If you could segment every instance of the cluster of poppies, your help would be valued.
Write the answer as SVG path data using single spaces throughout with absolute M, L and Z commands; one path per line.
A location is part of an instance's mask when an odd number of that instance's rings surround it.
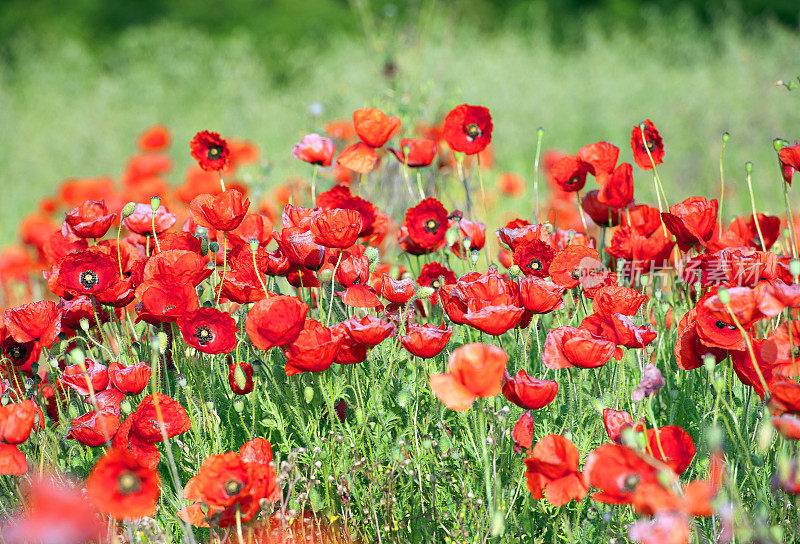
M 171 190 L 161 176 L 170 169 L 168 130 L 159 126 L 144 132 L 116 190 L 110 178 L 71 180 L 22 223 L 22 247 L 3 253 L 2 281 L 20 281 L 33 293 L 30 271 L 40 270 L 51 296 L 7 308 L 0 323 L 4 364 L 0 369 L 0 474 L 25 474 L 29 466 L 19 447 L 36 427 L 67 425 L 66 437 L 90 448 L 107 447 L 85 483 L 93 507 L 119 521 L 154 515 L 161 492 L 160 448 L 193 428 L 186 406 L 159 391 L 156 376 L 176 376 L 181 356 L 226 365 L 231 398 L 269 394 L 258 383 L 252 362 L 240 357 L 240 349 L 281 364 L 286 376 L 330 371 L 332 365 L 360 365 L 384 342 L 422 360 L 449 353 L 447 372 L 429 372 L 430 391 L 449 409 L 466 413 L 478 399 L 500 397 L 523 410 L 510 432 L 532 496 L 558 507 L 584 499 L 592 487 L 595 502 L 630 505 L 646 518 L 631 526 L 628 536 L 639 542 L 688 542 L 692 516 L 709 517 L 726 476 L 723 451 L 712 451 L 708 478 L 678 484 L 697 453 L 694 441 L 683 427 L 635 419 L 627 410 L 600 409 L 608 440 L 583 457 L 568 436 L 552 433 L 535 440 L 535 413 L 557 401 L 560 376 L 638 361 L 643 378 L 632 398 L 634 404 L 659 394 L 669 363 L 656 358 L 655 341 L 672 338 L 674 308 L 656 312 L 664 290 L 684 297 L 689 306 L 675 325 L 674 361 L 681 372 L 730 361 L 738 378 L 767 404 L 774 428 L 787 440 L 800 440 L 800 327 L 794 319 L 800 306 L 798 247 L 790 215 L 788 240 L 781 239 L 783 219 L 758 213 L 722 224 L 718 202 L 697 196 L 667 207 L 656 170 L 666 156 L 661 135 L 649 119 L 632 128 L 632 163 L 654 175 L 659 208 L 634 202 L 633 164 L 619 161 L 620 149 L 607 141 L 583 146 L 573 156 L 550 151 L 543 160 L 550 189 L 545 222 L 514 218 L 491 234 L 471 209 L 469 194 L 444 202 L 423 189 L 398 223 L 350 185 L 377 168 L 388 144 L 403 129 L 401 120 L 372 107 L 355 111 L 352 121 L 329 124 L 327 137 L 310 133 L 292 148 L 291 156 L 314 166 L 310 205 L 304 190 L 277 200 L 285 204 L 279 215 L 269 195 L 252 195 L 238 179 L 238 167 L 258 161 L 254 145 L 199 131 L 189 146 L 196 163 L 181 186 Z M 255 519 L 265 503 L 282 499 L 270 442 L 257 436 L 234 451 L 209 456 L 183 488 L 179 519 L 197 527 L 228 527 Z M 493 127 L 488 109 L 464 104 L 453 109 L 439 126 L 417 127 L 421 138 L 403 138 L 389 151 L 405 168 L 454 167 L 467 189 L 467 168 L 486 168 Z M 800 146 L 776 143 L 786 184 L 800 167 Z M 513 377 L 507 352 L 486 340 L 502 344 L 504 338 L 522 349 Z M 497 184 L 507 194 L 519 194 L 520 178 L 504 174 Z M 649 296 L 645 289 L 657 268 L 673 271 Z M 329 189 L 315 194 L 319 168 L 334 182 Z M 779 479 L 782 490 L 798 493 L 796 476 Z M 409 268 L 382 261 L 382 256 L 397 255 Z M 164 356 L 145 361 L 144 344 Z M 590 174 L 600 187 L 581 195 Z M 537 346 L 535 366 L 528 366 L 529 344 Z M 482 252 L 488 267 L 479 271 Z M 60 226 L 53 218 L 64 208 Z

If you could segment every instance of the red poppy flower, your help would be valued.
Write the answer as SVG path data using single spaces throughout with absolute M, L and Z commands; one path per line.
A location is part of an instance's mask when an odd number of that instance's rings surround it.
M 282 253 L 287 259 L 291 267 L 301 267 L 313 270 L 317 270 L 323 265 L 325 256 L 325 247 L 316 243 L 316 239 L 314 235 L 310 230 L 302 231 L 296 228 L 285 228 L 278 232 L 274 237 Z
M 568 503 L 573 499 L 579 501 L 587 494 L 588 488 L 582 475 L 578 470 L 579 454 L 577 449 L 571 441 L 560 435 L 550 434 L 538 441 L 531 451 L 529 457 L 525 459 L 527 487 L 534 499 L 546 498 L 548 502 L 554 506 L 562 506 Z
M 521 415 L 513 427 L 511 435 L 514 442 L 514 452 L 518 453 L 522 451 L 530 449 L 533 444 L 534 421 L 530 410 L 526 410 Z
M 455 255 L 461 258 L 466 258 L 466 253 L 479 250 L 484 247 L 486 238 L 486 226 L 482 223 L 461 218 L 456 222 L 459 230 L 459 238 L 451 245 L 451 249 Z
M 405 304 L 413 297 L 415 290 L 414 281 L 409 278 L 397 280 L 386 274 L 383 273 L 381 287 L 381 296 L 393 303 L 398 304 Z
M 131 520 L 154 515 L 160 492 L 160 478 L 157 471 L 144 466 L 126 451 L 113 448 L 108 451 L 98 460 L 88 478 L 86 484 L 89 500 L 98 510 L 116 519 L 123 520 Z
M 250 310 L 246 318 L 245 329 L 252 343 L 259 349 L 266 350 L 276 346 L 282 346 L 294 342 L 304 327 L 306 316 L 310 309 L 309 306 L 296 297 L 280 295 L 258 301 Z
M 589 485 L 600 490 L 592 496 L 593 500 L 608 504 L 631 504 L 634 490 L 641 484 L 657 482 L 659 470 L 655 465 L 656 461 L 649 462 L 639 453 L 625 446 L 617 444 L 603 444 L 589 454 L 584 464 L 584 475 Z
M 669 425 L 656 429 L 649 428 L 645 430 L 649 453 L 655 458 L 663 462 L 679 475 L 687 469 L 695 454 L 695 447 L 693 441 L 686 431 L 677 425 Z
M 585 279 L 591 278 L 594 270 L 604 268 L 598 251 L 591 247 L 580 245 L 570 245 L 553 257 L 549 267 L 549 273 L 552 281 L 556 284 L 568 289 L 576 287 Z
M 88 200 L 65 215 L 66 217 L 62 229 L 62 235 L 67 239 L 70 235 L 82 238 L 92 238 L 96 239 L 101 238 L 105 235 L 117 214 L 109 214 L 108 209 L 103 201 Z
M 256 240 L 261 244 L 267 244 L 271 239 L 273 225 L 269 218 L 264 215 L 257 213 L 247 213 L 237 228 L 228 232 L 227 235 L 229 242 L 234 246 L 242 244 L 247 244 L 252 240 Z M 163 251 L 165 243 L 162 240 L 161 245 Z
M 502 388 L 503 395 L 511 402 L 522 408 L 532 410 L 539 409 L 550 404 L 556 397 L 558 390 L 558 382 L 554 380 L 543 380 L 530 377 L 523 368 L 512 378 L 507 372 L 504 376 Z
M 472 343 L 460 347 L 453 351 L 449 359 L 447 373 L 431 375 L 430 380 L 431 387 L 434 393 L 443 404 L 453 410 L 463 412 L 469 409 L 476 397 L 491 397 L 501 393 L 502 381 L 508 359 L 507 354 L 500 348 L 480 343 Z
M 192 425 L 185 408 L 176 401 L 169 397 L 160 393 L 155 393 L 146 396 L 139 404 L 135 413 L 130 416 L 134 418 L 131 434 L 143 442 L 151 444 L 163 441 L 165 436 L 171 438 L 188 431 Z
M 306 162 L 324 167 L 331 166 L 335 148 L 333 141 L 318 134 L 313 133 L 305 136 L 299 143 L 294 145 L 292 149 L 292 156 L 296 159 L 302 160 Z
M 393 136 L 400 130 L 401 120 L 397 117 L 390 117 L 377 108 L 367 107 L 356 110 L 353 114 L 353 122 L 356 134 L 367 145 L 373 148 L 378 148 L 382 146 Z
M 619 271 L 632 278 L 644 273 L 648 273 L 651 269 L 656 270 L 667 265 L 675 243 L 660 230 L 650 237 L 646 237 L 630 226 L 621 226 L 612 237 L 611 244 L 606 248 L 606 252 L 613 257 L 625 259 L 625 266 Z
M 655 166 L 662 164 L 664 153 L 664 149 L 662 139 L 654 124 L 648 118 L 644 123 L 644 136 L 639 125 L 633 127 L 631 138 L 631 146 L 636 164 L 643 170 L 650 170 Z
M 177 323 L 187 344 L 204 353 L 213 354 L 228 353 L 236 347 L 236 334 L 237 330 L 236 323 L 230 314 L 211 308 L 199 308 L 178 318 Z
M 142 132 L 137 139 L 137 147 L 143 151 L 159 151 L 167 149 L 171 143 L 171 135 L 169 129 L 163 125 L 154 125 Z
M 544 224 L 531 224 L 526 221 L 518 219 L 508 223 L 505 227 L 498 229 L 495 233 L 500 243 L 506 245 L 513 251 L 519 245 L 525 242 L 541 241 L 547 243 L 550 239 L 550 234 Z
M 0 406 L 0 443 L 11 444 L 15 445 L 23 443 L 28 439 L 33 428 L 36 417 L 39 412 L 38 406 L 32 400 L 27 400 L 22 402 Z
M 706 356 L 710 355 L 718 362 L 724 359 L 726 355 L 725 349 L 707 346 L 701 342 L 696 329 L 696 309 L 692 308 L 681 320 L 678 325 L 678 333 L 674 351 L 678 367 L 684 370 L 689 370 L 701 367 Z
M 372 287 L 367 285 L 354 284 L 349 286 L 343 291 L 337 292 L 336 295 L 340 297 L 346 306 L 357 308 L 375 308 L 382 309 L 383 305 Z
M 404 348 L 412 354 L 422 358 L 430 358 L 434 357 L 444 349 L 448 342 L 452 334 L 452 329 L 444 326 L 444 324 L 440 327 L 427 323 L 423 325 L 409 324 L 406 336 L 401 336 L 401 342 Z
M 708 244 L 714 249 L 722 249 L 722 246 L 729 247 L 753 247 L 761 251 L 768 251 L 780 236 L 781 222 L 780 218 L 757 213 L 758 223 L 766 248 L 762 248 L 760 236 L 753 215 L 738 217 L 732 221 L 726 233 L 721 233 L 719 241 L 711 240 Z
M 470 273 L 463 276 L 452 286 L 445 285 L 439 292 L 443 306 L 450 319 L 459 324 L 468 324 L 488 334 L 498 335 L 518 325 L 524 313 L 520 300 L 519 287 L 514 281 L 503 277 L 495 270 L 490 270 L 485 273 Z
M 640 293 L 635 289 L 618 285 L 600 286 L 594 295 L 593 302 L 593 309 L 594 313 L 610 314 L 620 314 L 628 316 L 632 316 L 636 314 L 649 297 Z
M 190 144 L 191 155 L 198 163 L 203 170 L 210 171 L 220 171 L 226 168 L 230 163 L 230 150 L 226 141 L 216 132 L 202 131 L 196 134 Z
M 456 283 L 456 278 L 455 273 L 451 270 L 434 261 L 435 262 L 427 263 L 421 268 L 417 281 L 418 285 L 427 287 L 431 287 L 435 291 L 430 300 L 434 305 L 438 300 L 437 292 L 442 286 Z
M 355 245 L 345 250 L 341 251 L 341 261 L 333 252 L 329 252 L 326 268 L 333 269 L 336 265 L 336 261 L 339 260 L 339 266 L 336 270 L 335 279 L 341 284 L 348 287 L 356 284 L 372 289 L 368 285 L 370 265 L 369 260 L 365 253 L 366 247 L 362 245 Z
M 434 198 L 427 198 L 415 206 L 407 210 L 404 223 L 413 242 L 426 249 L 434 248 L 443 243 L 448 226 L 448 213 L 442 204 Z
M 118 428 L 113 436 L 113 447 L 124 450 L 133 456 L 143 465 L 149 468 L 156 468 L 160 460 L 160 454 L 156 446 L 152 443 L 144 441 L 132 433 L 134 422 L 135 424 L 135 414 L 131 414 L 120 426 L 118 416 L 117 421 Z
M 245 216 L 250 203 L 249 199 L 243 197 L 242 193 L 236 189 L 229 189 L 224 192 L 215 195 L 209 194 L 201 194 L 194 198 L 189 205 L 192 218 L 199 225 L 204 227 L 222 231 L 228 231 L 236 229 L 241 223 Z
M 550 174 L 556 185 L 562 190 L 566 192 L 573 192 L 580 191 L 584 187 L 589 169 L 589 165 L 580 160 L 577 156 L 571 155 L 562 158 L 554 164 L 550 171 Z
M 158 279 L 149 280 L 138 287 L 136 293 L 140 303 L 136 306 L 137 316 L 137 321 L 143 320 L 150 324 L 175 322 L 182 315 L 198 308 L 199 302 L 196 290 L 194 286 L 173 278 L 172 276 L 159 276 Z
M 513 254 L 513 262 L 527 275 L 543 278 L 548 276 L 550 265 L 555 256 L 555 252 L 549 244 L 540 241 L 524 242 L 516 247 Z
M 339 341 L 339 350 L 334 360 L 337 364 L 346 365 L 363 363 L 367 358 L 369 347 L 356 341 L 348 333 L 346 323 L 339 323 L 331 329 L 334 335 Z M 341 421 L 344 418 L 340 417 Z
M 628 163 L 621 163 L 614 171 L 612 175 L 605 179 L 601 186 L 600 190 L 597 197 L 599 202 L 613 208 L 622 208 L 632 203 L 634 195 L 634 184 L 632 170 L 632 166 Z
M 353 340 L 370 348 L 379 344 L 384 340 L 394 334 L 396 328 L 394 324 L 370 315 L 368 315 L 358 320 L 354 316 L 342 322 L 347 333 Z
M 702 343 L 708 346 L 732 350 L 743 351 L 747 349 L 745 340 L 741 333 L 735 325 L 727 312 L 717 307 L 715 308 L 705 303 L 715 294 L 709 293 L 698 301 L 695 314 L 697 335 Z M 746 329 L 753 323 L 744 323 L 739 322 Z M 717 297 L 716 305 L 722 306 Z
M 121 392 L 127 395 L 138 395 L 143 391 L 149 382 L 151 375 L 151 368 L 145 363 L 138 363 L 128 366 L 124 366 L 117 362 L 110 362 L 108 368 L 109 383 Z
M 763 345 L 762 354 L 765 360 L 770 362 L 774 372 L 778 373 L 784 376 L 796 376 L 800 375 L 800 322 L 796 321 L 789 321 L 783 323 L 777 328 L 771 334 Z
M 307 317 L 305 323 L 294 341 L 281 347 L 287 359 L 285 370 L 287 376 L 305 372 L 321 372 L 330 367 L 337 355 L 341 341 L 341 338 L 335 336 L 330 328 L 324 326 L 317 321 Z
M 254 371 L 251 364 L 244 362 L 230 362 L 229 366 L 228 381 L 233 393 L 237 395 L 246 395 L 253 391 L 254 387 Z
M 628 427 L 633 427 L 633 420 L 631 415 L 627 411 L 616 410 L 605 408 L 602 413 L 603 421 L 605 429 L 610 440 L 617 443 L 621 442 L 621 435 L 623 430 Z
M 51 301 L 39 301 L 26 304 L 22 306 L 6 310 L 4 314 L 4 323 L 8 333 L 19 343 L 36 342 L 38 346 L 50 347 L 56 339 L 61 331 L 61 312 L 55 303 Z
M 9 335 L 4 338 L 0 344 L 0 351 L 3 357 L 8 358 L 14 366 L 22 372 L 31 372 L 34 363 L 38 362 L 41 352 L 41 346 L 34 341 L 26 342 L 17 342 Z
M 84 365 L 75 364 L 65 367 L 60 381 L 71 388 L 79 394 L 83 396 L 87 396 L 90 394 L 89 383 L 95 393 L 104 390 L 108 385 L 109 380 L 107 367 L 90 359 L 85 359 Z
M 576 155 L 578 159 L 586 164 L 590 173 L 598 178 L 599 183 L 603 177 L 603 174 L 609 175 L 613 173 L 616 166 L 620 151 L 619 148 L 608 142 L 601 141 L 596 143 L 582 146 Z
M 22 475 L 26 473 L 28 469 L 28 464 L 26 456 L 20 451 L 16 445 L 0 443 L 0 475 Z M 24 543 L 24 540 L 19 541 Z
M 378 210 L 374 205 L 360 197 L 351 195 L 349 187 L 338 185 L 325 192 L 318 195 L 316 205 L 322 208 L 329 209 L 353 209 L 359 212 L 362 217 L 362 229 L 359 236 L 368 236 L 373 234 L 378 214 Z
M 581 208 L 592 220 L 597 225 L 603 227 L 612 227 L 618 225 L 620 221 L 621 211 L 617 208 L 613 208 L 601 202 L 598 197 L 600 191 L 594 190 L 587 193 L 581 200 Z
M 784 179 L 787 184 L 791 185 L 793 174 L 800 169 L 800 145 L 795 144 L 795 145 L 783 147 L 779 152 L 779 159 L 782 170 L 782 174 Z
M 60 263 L 60 268 L 58 276 L 58 283 L 67 291 L 74 295 L 96 295 L 102 293 L 120 281 L 120 277 L 117 258 L 113 257 L 101 246 L 94 246 L 86 250 L 71 253 L 63 258 Z
M 514 197 L 522 194 L 525 189 L 525 182 L 523 178 L 517 174 L 509 172 L 505 172 L 499 176 L 497 183 L 499 189 L 503 194 Z
M 177 222 L 177 217 L 168 211 L 166 207 L 162 205 L 154 213 L 150 204 L 136 204 L 133 213 L 123 220 L 124 227 L 134 233 L 144 236 L 152 236 L 155 229 L 155 234 L 159 235 L 173 226 Z M 152 226 L 154 222 L 155 228 Z
M 374 148 L 362 142 L 358 142 L 349 146 L 342 150 L 337 158 L 337 164 L 355 172 L 361 174 L 367 174 L 373 170 L 377 162 L 378 158 Z
M 443 137 L 452 151 L 473 155 L 481 152 L 490 144 L 493 128 L 491 116 L 486 107 L 463 104 L 450 111 L 444 121 Z
M 777 431 L 786 438 L 793 440 L 800 440 L 800 416 L 791 414 L 772 415 L 772 422 Z
M 606 364 L 616 352 L 616 343 L 596 337 L 586 330 L 565 326 L 550 330 L 543 345 L 542 361 L 548 368 L 559 369 L 575 366 L 582 368 L 595 368 Z
M 76 440 L 82 444 L 92 447 L 98 447 L 108 443 L 117 434 L 120 427 L 120 414 L 108 409 L 97 411 L 93 410 L 77 418 L 71 420 L 71 425 L 66 437 Z
M 310 230 L 313 235 L 315 242 L 326 247 L 345 249 L 352 246 L 357 240 L 362 229 L 362 220 L 361 215 L 358 211 L 351 209 L 321 209 L 315 211 L 311 217 Z
M 537 314 L 545 314 L 564 307 L 563 295 L 566 289 L 553 282 L 533 276 L 526 276 L 520 280 L 519 284 L 520 288 L 520 300 L 524 308 L 528 311 Z
M 651 236 L 654 232 L 661 227 L 661 217 L 658 209 L 642 204 L 629 206 L 624 214 L 621 214 L 621 225 L 631 227 L 642 236 L 646 237 Z
M 390 149 L 400 163 L 406 164 L 409 167 L 426 167 L 430 165 L 436 157 L 438 150 L 438 144 L 436 140 L 428 139 L 400 139 L 400 150 Z
M 716 199 L 709 200 L 702 197 L 690 197 L 679 204 L 670 206 L 669 212 L 662 213 L 662 218 L 667 228 L 675 235 L 682 250 L 685 251 L 694 244 L 699 243 L 703 245 L 712 237 L 717 220 L 718 204 Z
M 647 346 L 656 338 L 657 334 L 655 330 L 646 325 L 636 326 L 629 317 L 618 314 L 592 314 L 583 319 L 579 327 L 590 332 L 595 338 L 603 338 L 619 345 L 631 348 L 641 348 Z

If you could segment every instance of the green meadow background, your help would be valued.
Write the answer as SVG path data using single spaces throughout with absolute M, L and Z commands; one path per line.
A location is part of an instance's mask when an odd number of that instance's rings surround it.
M 450 1 L 370 2 L 366 0 L 262 1 L 156 0 L 108 2 L 100 0 L 58 2 L 5 0 L 0 6 L 0 156 L 3 212 L 0 216 L 0 245 L 14 241 L 19 219 L 67 177 L 119 175 L 141 129 L 164 122 L 174 130 L 172 182 L 178 184 L 189 161 L 188 142 L 197 130 L 208 129 L 257 142 L 267 165 L 267 184 L 278 184 L 291 175 L 307 175 L 309 170 L 289 156 L 292 145 L 306 133 L 333 119 L 346 118 L 358 107 L 374 105 L 402 116 L 407 125 L 437 118 L 461 102 L 486 105 L 494 115 L 496 172 L 515 171 L 530 179 L 537 127 L 545 127 L 544 147 L 574 152 L 582 144 L 608 139 L 623 149 L 621 160 L 631 161 L 629 143 L 631 127 L 647 117 L 654 121 L 663 135 L 668 155 L 660 172 L 671 203 L 693 194 L 718 196 L 720 137 L 725 130 L 732 134 L 724 158 L 727 186 L 726 215 L 748 211 L 743 163 L 753 161 L 757 207 L 777 214 L 783 209 L 772 139 L 800 137 L 800 90 L 791 93 L 774 82 L 800 75 L 798 9 L 794 1 L 686 2 L 593 1 L 483 2 Z M 638 200 L 652 201 L 651 176 L 636 170 Z M 528 212 L 533 198 L 529 196 L 503 205 Z M 394 78 L 383 75 L 387 62 L 397 67 Z M 309 113 L 312 103 L 323 107 L 319 117 Z

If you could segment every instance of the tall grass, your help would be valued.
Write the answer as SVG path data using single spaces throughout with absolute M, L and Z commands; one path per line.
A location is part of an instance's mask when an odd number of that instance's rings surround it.
M 119 174 L 141 128 L 160 121 L 174 128 L 176 169 L 172 179 L 177 183 L 188 160 L 188 142 L 196 130 L 208 128 L 257 141 L 270 166 L 268 183 L 278 183 L 288 175 L 308 172 L 289 157 L 292 143 L 330 118 L 347 117 L 353 109 L 372 103 L 402 114 L 408 126 L 423 118 L 433 119 L 461 101 L 489 106 L 495 119 L 495 144 L 498 168 L 530 175 L 537 126 L 546 127 L 545 146 L 573 151 L 583 144 L 602 139 L 617 143 L 630 160 L 628 142 L 632 125 L 651 117 L 666 138 L 667 158 L 661 172 L 671 203 L 692 194 L 715 194 L 718 190 L 718 159 L 722 131 L 732 133 L 724 163 L 733 188 L 724 213 L 746 213 L 748 206 L 742 182 L 744 161 L 754 161 L 757 206 L 774 214 L 781 210 L 780 199 L 771 198 L 780 185 L 771 140 L 775 136 L 796 137 L 800 131 L 798 99 L 773 82 L 800 73 L 800 35 L 776 26 L 748 30 L 727 20 L 707 29 L 680 15 L 647 24 L 646 31 L 634 35 L 587 20 L 572 47 L 554 47 L 544 18 L 527 31 L 487 32 L 431 12 L 422 14 L 417 28 L 376 27 L 374 21 L 365 20 L 369 40 L 341 39 L 324 48 L 297 50 L 287 43 L 282 58 L 264 57 L 244 32 L 221 39 L 167 23 L 127 31 L 100 54 L 79 43 L 32 36 L 12 42 L 0 62 L 0 146 L 4 211 L 0 218 L 0 243 L 12 241 L 19 218 L 65 177 Z M 649 200 L 652 183 L 646 173 L 637 172 L 639 200 Z M 382 77 L 381 67 L 392 58 L 400 69 L 394 83 Z M 310 117 L 307 106 L 318 101 L 326 109 L 320 118 Z

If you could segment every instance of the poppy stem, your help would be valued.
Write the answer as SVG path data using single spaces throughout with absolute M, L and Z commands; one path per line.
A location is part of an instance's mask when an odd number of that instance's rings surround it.
M 722 146 L 720 152 L 719 164 L 721 188 L 720 191 L 720 200 L 718 213 L 719 223 L 719 230 L 722 231 L 722 213 L 724 201 L 725 187 L 724 181 L 723 154 L 729 138 L 729 132 L 724 132 L 722 136 Z M 763 248 L 763 241 L 762 246 Z
M 762 251 L 766 251 L 766 247 L 763 236 L 757 216 L 751 177 L 752 169 L 752 162 L 747 162 L 745 166 L 746 172 L 746 177 L 751 203 L 751 207 L 753 215 L 753 221 L 754 221 L 761 245 Z M 720 221 L 720 232 L 721 230 L 721 218 Z
M 544 131 L 543 127 L 539 127 L 537 131 L 537 143 L 534 161 L 533 183 L 534 197 L 534 223 L 539 223 L 539 195 L 538 190 L 539 166 L 541 147 Z
M 481 453 L 484 472 L 484 480 L 486 491 L 488 517 L 492 520 L 494 513 L 494 504 L 492 490 L 491 478 L 489 468 L 488 452 L 487 447 L 488 432 L 486 428 L 485 413 L 485 401 L 483 397 L 478 397 L 478 422 L 479 431 L 478 435 L 481 441 Z
M 333 303 L 335 295 L 335 275 L 341 262 L 342 257 L 342 253 L 340 250 L 331 278 L 331 293 L 328 312 L 326 318 L 326 327 L 330 322 L 332 311 Z
M 457 172 L 465 191 L 466 206 L 467 210 L 467 214 L 471 220 L 472 218 L 472 204 L 469 186 L 468 181 L 465 175 L 463 165 L 463 156 L 459 154 L 460 155 L 456 155 Z
M 153 237 L 155 241 L 157 251 L 160 252 L 160 245 L 157 237 L 155 225 L 155 213 L 154 211 L 151 215 L 151 224 Z
M 220 184 L 223 194 L 226 190 L 226 187 L 224 181 L 221 170 L 218 171 Z
M 787 226 L 788 226 L 792 255 L 795 259 L 797 258 L 796 235 L 794 229 L 794 224 L 788 197 L 788 185 L 785 181 L 783 182 L 785 206 L 787 217 Z
M 223 255 L 223 267 L 216 300 L 215 304 L 218 308 L 220 302 L 222 289 L 224 283 L 227 266 L 227 236 L 223 234 L 223 249 L 222 247 Z M 215 258 L 216 260 L 216 253 Z
M 584 231 L 588 237 L 588 228 L 585 217 L 582 210 L 581 204 L 581 200 L 580 191 L 576 191 L 577 203 L 577 212 L 580 217 Z
M 482 169 L 480 157 L 479 153 L 475 155 L 477 160 L 479 184 L 481 190 L 482 202 L 484 221 L 486 225 L 489 225 L 489 219 L 486 204 L 486 198 L 482 176 Z M 491 265 L 493 260 L 491 258 L 490 243 L 491 237 L 487 237 L 486 240 L 484 250 L 484 255 L 486 259 L 487 268 Z
M 311 185 L 312 208 L 315 204 L 316 200 L 316 181 L 318 173 L 318 164 L 314 164 Z
M 417 184 L 421 199 L 424 200 L 425 198 L 422 181 L 421 172 L 419 168 L 417 168 L 416 171 L 416 176 Z

